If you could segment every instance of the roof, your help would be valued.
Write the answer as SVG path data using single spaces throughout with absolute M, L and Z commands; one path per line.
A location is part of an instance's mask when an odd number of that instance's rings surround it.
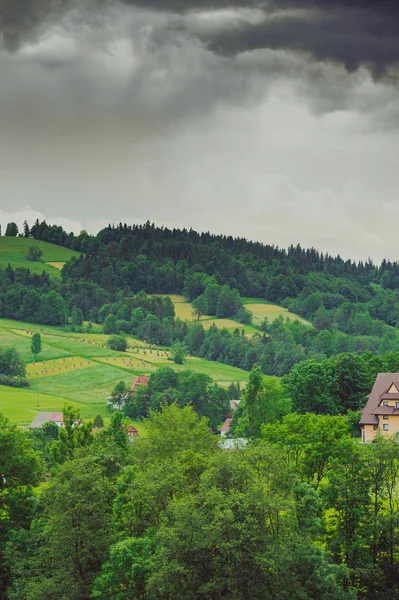
M 63 412 L 39 412 L 31 423 L 30 428 L 39 428 L 44 424 L 48 422 L 61 423 L 63 422 Z
M 388 398 L 394 400 L 398 394 L 394 393 L 390 394 L 387 393 L 393 383 L 399 390 L 399 372 L 395 373 L 382 373 L 378 374 L 371 392 L 368 396 L 368 401 L 362 412 L 362 416 L 360 422 L 361 425 L 366 425 L 370 424 L 375 425 L 379 424 L 377 414 L 399 414 L 394 412 L 384 412 L 382 408 L 392 408 L 392 410 L 397 410 L 392 407 L 378 407 L 383 400 Z
M 134 391 L 137 386 L 140 385 L 148 385 L 148 377 L 144 376 L 138 376 L 134 381 L 131 388 L 131 391 Z
M 222 426 L 220 430 L 222 432 L 227 432 L 230 430 L 232 418 L 227 418 Z
M 138 433 L 138 430 L 134 427 L 130 425 L 128 428 L 128 433 Z
M 222 438 L 218 445 L 223 449 L 226 450 L 240 450 L 244 449 L 248 442 L 248 440 L 244 438 L 238 438 L 230 439 Z

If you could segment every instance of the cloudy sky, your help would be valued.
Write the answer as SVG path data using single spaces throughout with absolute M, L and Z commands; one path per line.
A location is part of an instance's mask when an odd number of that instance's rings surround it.
M 358 259 L 399 258 L 399 3 L 393 0 L 71 0 L 0 0 L 0 223 L 43 217 L 76 232 L 84 228 L 93 232 L 110 222 L 146 222 L 185 227 L 237 235 L 283 246 L 299 243 Z

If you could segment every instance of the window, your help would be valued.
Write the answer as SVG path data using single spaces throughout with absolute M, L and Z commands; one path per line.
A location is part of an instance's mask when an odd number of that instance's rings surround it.
M 383 404 L 383 406 L 389 406 L 389 405 L 388 401 L 384 401 Z
M 396 402 L 396 409 L 399 409 L 399 402 Z
M 386 431 L 390 430 L 389 429 L 389 425 L 388 424 L 384 424 L 383 426 L 383 430 Z
M 384 415 L 383 418 L 384 420 L 388 420 L 390 418 L 386 415 Z

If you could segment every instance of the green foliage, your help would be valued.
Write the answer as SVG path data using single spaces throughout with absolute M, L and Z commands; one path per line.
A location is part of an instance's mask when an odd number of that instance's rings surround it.
M 125 337 L 117 335 L 113 335 L 108 339 L 107 344 L 107 346 L 113 350 L 124 352 L 126 351 L 127 347 L 127 341 Z
M 93 420 L 93 428 L 102 429 L 104 426 L 104 421 L 101 415 L 96 415 L 94 419 Z
M 92 583 L 106 558 L 111 540 L 112 489 L 101 468 L 89 457 L 66 462 L 61 468 L 50 484 L 43 492 L 40 499 L 40 511 L 29 533 L 15 537 L 8 550 L 14 574 L 17 580 L 11 597 L 23 598 L 27 600 L 42 597 L 52 600 L 63 598 L 70 600 L 80 600 L 90 597 Z M 30 553 L 26 555 L 27 543 Z
M 194 299 L 192 303 L 192 309 L 194 318 L 195 316 L 199 320 L 201 317 L 207 313 L 207 302 L 205 296 L 201 295 Z
M 71 325 L 80 327 L 83 323 L 84 317 L 82 310 L 75 305 L 72 309 L 71 316 Z
M 158 412 L 163 406 L 177 403 L 181 408 L 190 404 L 198 415 L 207 417 L 212 430 L 217 430 L 230 411 L 228 392 L 216 385 L 208 375 L 187 370 L 176 373 L 170 368 L 162 367 L 152 374 L 149 379 L 148 388 L 139 385 L 124 410 L 127 415 L 134 419 L 146 417 L 150 409 Z
M 59 428 L 58 435 L 58 439 L 51 443 L 48 448 L 48 454 L 52 462 L 56 464 L 62 464 L 73 457 L 76 449 L 89 446 L 93 442 L 92 429 L 92 422 L 83 423 L 80 417 L 80 411 L 65 403 L 63 411 L 63 426 Z
M 117 325 L 117 319 L 115 315 L 111 314 L 109 314 L 105 319 L 104 323 L 103 324 L 103 333 L 108 334 L 115 334 L 119 333 L 119 331 Z
M 262 438 L 268 442 L 278 446 L 285 455 L 287 465 L 293 466 L 305 481 L 318 487 L 330 468 L 333 460 L 340 457 L 351 444 L 350 430 L 348 420 L 344 417 L 307 414 L 302 415 L 290 414 L 283 418 L 281 422 L 264 425 L 262 429 Z
M 16 237 L 18 234 L 18 227 L 16 223 L 14 222 L 9 222 L 11 223 L 7 223 L 6 229 L 5 236 L 10 237 Z
M 35 246 L 30 246 L 28 251 L 26 255 L 26 259 L 30 261 L 37 262 L 41 260 L 43 255 L 43 251 L 39 247 Z
M 187 353 L 187 349 L 185 345 L 180 342 L 178 342 L 173 345 L 172 350 L 172 360 L 177 364 L 182 364 L 186 361 Z
M 42 342 L 40 333 L 37 332 L 32 335 L 31 342 L 31 351 L 35 358 L 36 358 L 37 355 L 41 353 L 42 349 Z
M 2 349 L 0 346 L 0 385 L 2 385 L 19 388 L 22 387 L 28 387 L 29 383 L 25 376 L 26 372 L 25 363 L 23 362 L 15 348 L 8 348 Z
M 13 425 L 0 413 L 0 599 L 6 598 L 6 588 L 10 581 L 10 565 L 6 563 L 4 556 L 5 546 L 13 530 L 28 528 L 32 514 L 33 504 L 32 500 L 33 494 L 31 487 L 37 485 L 43 472 L 43 465 L 38 454 L 33 448 L 31 440 L 20 430 Z
M 124 404 L 131 399 L 130 394 L 130 390 L 126 384 L 123 380 L 114 385 L 111 394 L 112 400 L 112 404 L 117 406 L 118 409 L 121 410 Z
M 255 366 L 251 372 L 250 378 L 250 382 L 243 394 L 243 398 L 233 415 L 231 431 L 236 437 L 260 437 L 263 424 L 272 423 L 281 419 L 292 410 L 292 401 L 287 396 L 286 391 L 280 380 L 274 377 L 262 376 L 259 371 L 259 368 Z M 229 388 L 236 398 L 240 396 L 236 388 Z

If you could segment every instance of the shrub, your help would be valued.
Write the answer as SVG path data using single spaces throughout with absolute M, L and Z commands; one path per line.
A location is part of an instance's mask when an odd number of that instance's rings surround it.
M 107 346 L 112 349 L 118 351 L 126 351 L 127 347 L 127 342 L 126 338 L 116 335 L 114 335 L 109 338 L 107 342 Z
M 26 259 L 32 261 L 37 262 L 41 260 L 43 255 L 43 253 L 41 249 L 37 247 L 33 246 L 31 246 L 25 256 Z
M 18 388 L 25 387 L 29 387 L 29 382 L 26 378 L 18 376 L 8 376 L 4 374 L 0 374 L 0 385 L 3 385 Z
M 102 416 L 98 414 L 99 415 L 96 415 L 93 421 L 93 427 L 99 429 L 104 427 L 104 422 Z

